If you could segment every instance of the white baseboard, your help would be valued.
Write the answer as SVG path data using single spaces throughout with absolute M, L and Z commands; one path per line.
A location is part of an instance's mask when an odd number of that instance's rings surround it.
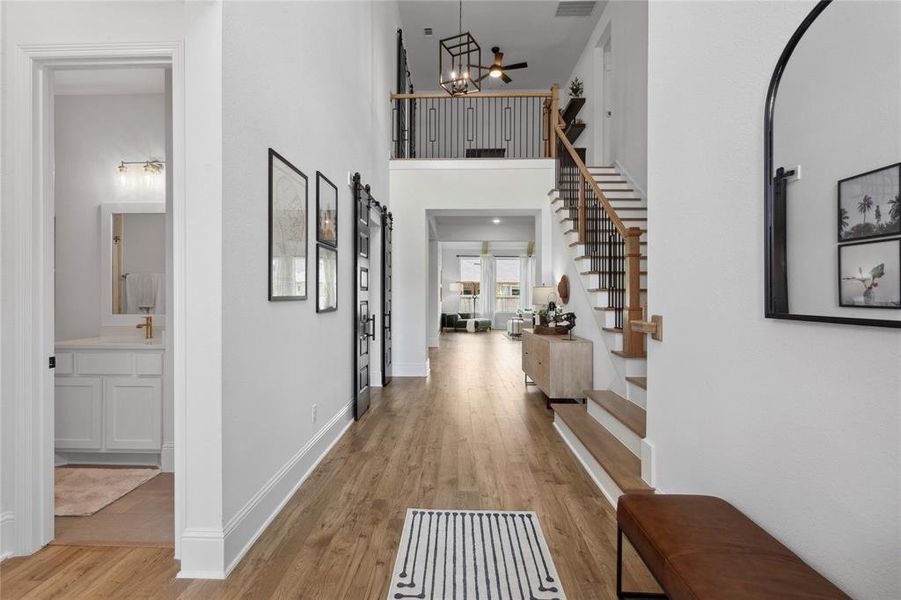
M 429 361 L 427 360 L 423 363 L 394 363 L 393 368 L 393 377 L 426 377 L 429 375 L 430 369 Z
M 282 467 L 267 482 L 227 523 L 224 530 L 224 547 L 227 567 L 225 569 L 226 576 L 236 567 L 250 548 L 312 472 L 353 423 L 353 403 L 348 403 L 325 424 L 323 428 Z
M 148 452 L 99 452 L 57 451 L 55 459 L 57 463 L 62 459 L 66 464 L 99 465 L 144 466 L 160 466 L 162 456 L 158 453 Z
M 566 424 L 555 416 L 554 425 L 561 437 L 581 464 L 589 476 L 612 506 L 616 508 L 618 497 L 623 493 L 603 468 L 597 462 Z
M 437 336 L 430 337 L 428 343 L 429 347 L 433 348 L 437 348 L 440 347 L 440 340 L 439 336 L 435 335 Z
M 15 514 L 11 511 L 5 511 L 0 514 L 0 561 L 4 560 L 15 555 L 16 535 L 16 527 Z
M 222 529 L 185 529 L 182 533 L 180 544 L 180 553 L 181 569 L 175 577 L 179 579 L 224 579 L 226 575 L 224 567 L 224 535 Z
M 160 458 L 160 467 L 162 472 L 174 472 L 175 468 L 174 461 L 175 463 L 174 450 L 174 442 L 164 442 L 161 449 Z

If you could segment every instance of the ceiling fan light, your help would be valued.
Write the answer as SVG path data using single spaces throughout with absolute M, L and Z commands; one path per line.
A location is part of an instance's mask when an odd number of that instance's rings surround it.
M 499 78 L 503 74 L 503 70 L 499 68 L 495 67 L 491 67 L 489 71 L 489 75 L 493 78 Z

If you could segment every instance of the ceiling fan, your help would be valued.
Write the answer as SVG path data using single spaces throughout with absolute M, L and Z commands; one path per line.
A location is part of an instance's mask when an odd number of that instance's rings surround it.
M 521 62 L 508 65 L 503 65 L 503 52 L 501 52 L 499 47 L 495 46 L 491 50 L 494 54 L 494 62 L 489 67 L 479 66 L 480 69 L 487 72 L 478 79 L 481 81 L 488 77 L 499 78 L 505 83 L 509 83 L 513 80 L 506 74 L 507 71 L 526 68 L 528 67 L 528 62 Z

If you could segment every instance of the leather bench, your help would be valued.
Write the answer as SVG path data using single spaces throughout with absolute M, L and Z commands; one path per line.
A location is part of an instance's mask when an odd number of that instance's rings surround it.
M 726 501 L 712 496 L 632 494 L 619 497 L 617 509 L 618 534 L 616 587 L 618 598 L 668 598 L 672 600 L 726 599 L 730 600 L 849 599 L 847 595 L 805 563 L 799 557 Z M 622 535 L 629 540 L 663 590 L 664 595 L 622 591 Z

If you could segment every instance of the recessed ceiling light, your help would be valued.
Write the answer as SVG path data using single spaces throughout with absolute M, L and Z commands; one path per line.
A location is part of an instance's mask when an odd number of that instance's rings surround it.
M 491 221 L 495 224 L 498 224 L 502 221 L 498 218 L 495 218 Z

